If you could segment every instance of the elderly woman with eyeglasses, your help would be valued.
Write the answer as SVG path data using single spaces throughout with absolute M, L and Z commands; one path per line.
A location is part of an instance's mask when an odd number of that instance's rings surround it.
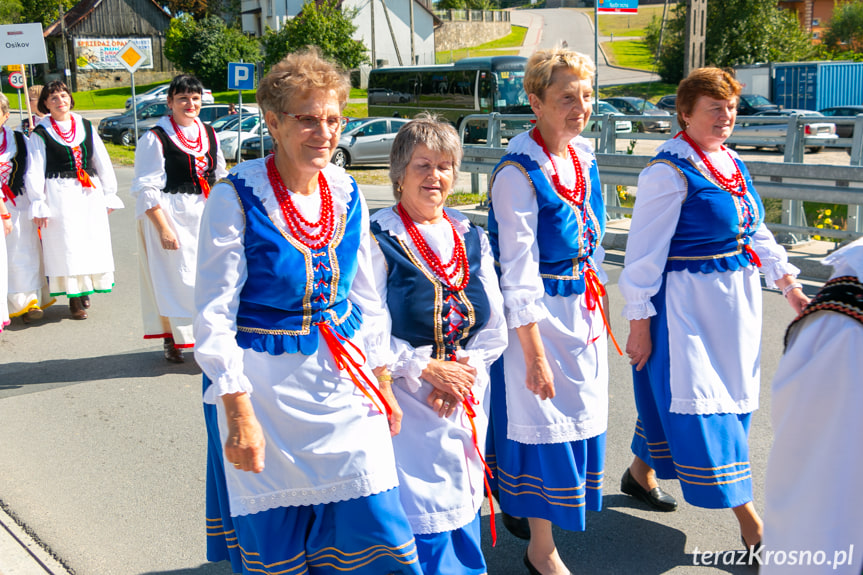
M 204 210 L 199 246 L 196 290 L 195 355 L 204 372 L 204 402 L 209 441 L 207 508 L 208 557 L 212 562 L 229 558 L 235 572 L 332 573 L 420 573 L 414 539 L 400 500 L 391 435 L 399 432 L 401 417 L 385 368 L 372 371 L 368 365 L 383 365 L 384 350 L 367 345 L 365 334 L 379 331 L 385 318 L 371 271 L 368 211 L 354 179 L 329 162 L 346 120 L 342 115 L 350 87 L 347 77 L 313 51 L 292 54 L 273 67 L 258 87 L 257 100 L 276 145 L 274 155 L 241 164 L 213 188 Z

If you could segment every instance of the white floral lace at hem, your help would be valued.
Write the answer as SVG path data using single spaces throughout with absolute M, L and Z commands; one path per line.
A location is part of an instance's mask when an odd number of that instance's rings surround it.
M 460 508 L 437 512 L 418 515 L 408 515 L 408 519 L 413 533 L 426 535 L 431 534 L 442 533 L 458 529 L 470 523 L 476 515 L 477 510 L 470 507 L 460 507 Z
M 605 432 L 607 428 L 607 421 L 589 421 L 587 425 L 583 425 L 575 421 L 570 421 L 542 426 L 534 426 L 518 425 L 510 421 L 507 430 L 507 438 L 520 443 L 529 444 L 553 444 L 588 439 L 599 435 Z
M 281 507 L 292 507 L 308 505 L 316 505 L 356 499 L 380 493 L 396 487 L 397 483 L 389 479 L 390 473 L 382 475 L 371 474 L 361 477 L 346 480 L 326 486 L 288 489 L 261 495 L 230 497 L 231 516 L 242 516 L 261 512 Z M 225 473 L 247 473 L 227 468 Z

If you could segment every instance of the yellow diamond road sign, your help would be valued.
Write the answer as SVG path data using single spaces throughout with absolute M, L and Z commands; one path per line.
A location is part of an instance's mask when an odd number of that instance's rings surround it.
M 120 49 L 116 55 L 116 58 L 119 63 L 131 73 L 134 73 L 145 60 L 145 54 L 131 41 L 130 41 Z

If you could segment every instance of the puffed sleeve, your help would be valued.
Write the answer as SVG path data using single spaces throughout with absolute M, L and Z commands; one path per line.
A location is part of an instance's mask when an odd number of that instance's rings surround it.
M 762 223 L 752 238 L 752 247 L 761 261 L 760 271 L 764 274 L 766 286 L 770 288 L 775 287 L 775 281 L 787 275 L 797 276 L 800 272 L 799 268 L 788 262 L 788 256 L 786 250 L 776 242 L 772 232 Z
M 167 181 L 164 162 L 164 155 L 161 143 L 156 135 L 152 131 L 148 131 L 138 140 L 135 156 L 135 173 L 130 192 L 135 201 L 135 216 L 140 219 L 145 216 L 146 211 L 159 205 L 161 191 L 165 188 Z
M 536 234 L 538 206 L 534 192 L 523 174 L 514 167 L 505 167 L 496 175 L 492 188 L 494 214 L 498 225 L 501 275 L 500 280 L 506 322 L 510 329 L 537 322 L 547 317 L 547 311 L 541 302 L 544 290 L 539 268 L 539 254 Z
M 120 209 L 124 208 L 124 204 L 117 194 L 118 188 L 117 180 L 111 160 L 104 143 L 98 136 L 93 136 L 93 163 L 99 178 L 105 198 L 106 207 L 110 209 Z
M 367 362 L 372 369 L 388 363 L 389 357 L 389 343 L 384 333 L 389 334 L 389 317 L 384 308 L 385 292 L 381 295 L 378 276 L 379 258 L 373 257 L 373 240 L 370 233 L 368 208 L 364 196 L 360 193 L 360 207 L 362 211 L 361 222 L 362 229 L 359 248 L 357 255 L 358 264 L 357 271 L 348 296 L 349 300 L 363 311 L 363 325 L 361 331 L 367 354 Z M 385 291 L 385 278 L 383 288 Z
M 244 247 L 244 216 L 240 202 L 232 185 L 224 182 L 214 186 L 204 209 L 199 238 L 195 300 L 198 312 L 194 324 L 194 333 L 196 342 L 195 359 L 208 378 L 213 382 L 204 395 L 204 402 L 215 403 L 219 396 L 229 393 L 252 392 L 252 386 L 244 372 L 244 352 L 236 343 L 236 317 L 239 304 L 239 296 L 247 278 L 247 265 Z
M 217 140 L 217 146 L 216 165 L 214 173 L 217 181 L 227 176 L 228 172 L 226 165 L 226 162 L 221 145 L 221 142 Z
M 620 276 L 618 284 L 626 303 L 621 314 L 628 320 L 643 319 L 656 315 L 656 311 L 650 300 L 660 289 L 672 238 L 675 232 L 686 193 L 686 182 L 676 170 L 663 163 L 657 163 L 643 170 L 639 177 L 633 216 L 627 242 L 624 269 Z
M 44 138 L 37 133 L 33 133 L 28 143 L 27 149 L 28 155 L 28 165 L 25 177 L 25 184 L 26 192 L 31 204 L 29 218 L 44 218 L 51 217 L 51 210 L 47 203 L 45 188 L 46 179 L 45 164 L 46 159 Z
M 490 306 L 490 314 L 486 325 L 477 333 L 473 336 L 464 349 L 457 352 L 459 358 L 467 356 L 469 364 L 479 372 L 487 372 L 491 366 L 502 354 L 508 343 L 507 327 L 504 317 L 504 304 L 494 267 L 494 261 L 488 239 L 484 231 L 480 230 L 480 237 L 482 252 L 481 264 L 478 274 Z

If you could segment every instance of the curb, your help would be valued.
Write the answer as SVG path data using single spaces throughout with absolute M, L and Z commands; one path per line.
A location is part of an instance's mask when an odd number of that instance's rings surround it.
M 55 559 L 44 549 L 8 514 L 4 508 L 0 505 L 0 575 L 71 575 L 69 571 Z

